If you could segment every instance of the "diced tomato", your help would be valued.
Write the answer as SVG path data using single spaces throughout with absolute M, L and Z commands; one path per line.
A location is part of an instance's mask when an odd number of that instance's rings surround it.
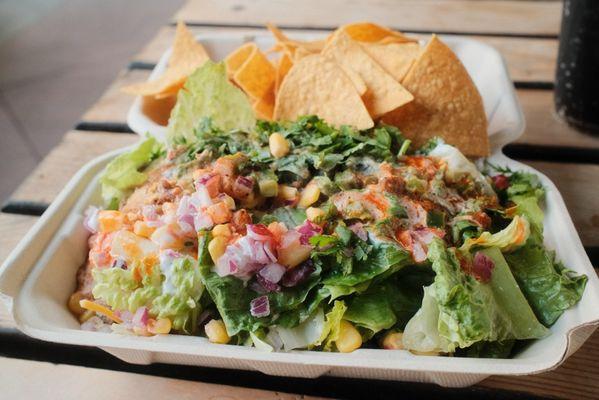
M 225 223 L 230 221 L 233 215 L 227 204 L 223 201 L 222 201 L 207 207 L 206 212 L 211 218 L 214 224 L 220 224 Z
M 205 181 L 204 185 L 207 189 L 208 193 L 210 197 L 216 197 L 221 191 L 222 190 L 221 185 L 221 176 L 216 174 L 215 174 L 211 176 Z
M 497 190 L 503 190 L 507 189 L 510 185 L 509 179 L 506 175 L 500 174 L 492 177 L 493 184 Z
M 221 157 L 214 162 L 213 169 L 216 173 L 222 176 L 228 176 L 230 177 L 236 175 L 237 168 L 235 162 L 230 158 L 225 157 Z

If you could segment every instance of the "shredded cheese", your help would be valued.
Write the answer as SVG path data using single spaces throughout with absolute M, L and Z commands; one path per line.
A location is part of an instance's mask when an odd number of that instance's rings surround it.
M 106 307 L 86 299 L 82 299 L 79 303 L 82 308 L 102 314 L 119 324 L 123 322 L 114 312 Z

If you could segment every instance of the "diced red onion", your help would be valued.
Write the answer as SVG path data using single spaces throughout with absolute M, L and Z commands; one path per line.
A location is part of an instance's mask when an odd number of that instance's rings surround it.
M 260 275 L 256 273 L 256 280 L 259 284 L 259 285 L 263 287 L 265 292 L 279 292 L 282 288 L 276 283 L 271 282 L 266 279 Z
M 310 221 L 306 220 L 302 225 L 295 229 L 300 233 L 300 243 L 303 245 L 308 245 L 311 237 L 322 233 L 322 227 Z
M 300 240 L 301 236 L 301 234 L 295 230 L 289 230 L 282 235 L 281 240 L 280 247 L 283 248 L 287 248 L 292 245 L 296 244 Z
M 214 224 L 214 223 L 211 217 L 207 214 L 200 213 L 194 216 L 194 227 L 196 231 L 198 231 L 211 228 Z
M 293 287 L 305 281 L 315 270 L 312 260 L 308 260 L 298 266 L 287 271 L 280 280 L 280 284 L 285 287 Z
M 193 206 L 198 210 L 202 210 L 208 207 L 213 204 L 212 200 L 206 187 L 204 186 L 199 186 L 196 190 L 191 196 L 190 201 Z
M 264 295 L 259 297 L 252 300 L 250 304 L 250 314 L 255 317 L 265 317 L 270 315 L 270 307 L 269 300 L 267 296 Z
M 216 175 L 211 173 L 207 173 L 200 176 L 200 177 L 196 179 L 195 183 L 196 189 L 200 186 L 205 185 L 209 180 L 215 176 Z
M 506 175 L 500 174 L 496 175 L 491 178 L 496 189 L 501 190 L 507 189 L 510 185 L 510 183 L 509 179 Z
M 367 241 L 368 237 L 368 235 L 365 229 L 364 230 L 364 226 L 361 222 L 357 222 L 349 226 L 349 228 L 359 239 L 363 241 Z
M 112 268 L 116 268 L 127 269 L 127 265 L 126 261 L 121 258 L 117 258 L 113 260 L 113 262 L 111 266 Z
M 265 225 L 261 224 L 249 224 L 246 226 L 247 230 L 247 235 L 255 240 L 264 241 L 272 240 L 273 236 L 269 229 Z
M 238 176 L 235 181 L 233 185 L 233 191 L 238 197 L 243 198 L 247 196 L 252 193 L 254 185 L 253 179 L 249 177 Z
M 273 283 L 278 283 L 286 271 L 285 267 L 277 263 L 271 263 L 262 268 L 258 273 L 261 276 L 265 279 Z
M 99 225 L 98 216 L 100 211 L 97 207 L 93 206 L 89 206 L 86 210 L 84 214 L 84 219 L 83 224 L 86 229 L 91 233 L 97 233 L 99 229 Z
M 475 278 L 480 281 L 486 283 L 490 281 L 492 276 L 492 272 L 495 266 L 494 261 L 489 257 L 480 251 L 475 254 L 473 261 L 472 272 Z
M 147 324 L 149 316 L 149 313 L 147 307 L 143 306 L 145 307 L 139 307 L 134 314 L 131 321 L 134 326 L 141 327 L 145 327 Z

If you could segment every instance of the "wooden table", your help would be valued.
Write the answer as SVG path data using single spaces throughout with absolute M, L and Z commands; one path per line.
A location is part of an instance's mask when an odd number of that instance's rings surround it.
M 595 266 L 599 266 L 599 185 L 599 138 L 579 133 L 557 120 L 553 113 L 553 86 L 562 2 L 554 1 L 380 0 L 373 2 L 305 0 L 301 2 L 256 0 L 231 0 L 207 1 L 199 0 L 188 2 L 131 61 L 97 102 L 13 194 L 0 213 L 0 262 L 38 218 L 72 175 L 87 161 L 109 150 L 133 143 L 137 138 L 126 124 L 126 113 L 134 99 L 118 91 L 124 85 L 146 79 L 159 57 L 172 41 L 175 20 L 184 20 L 195 33 L 213 32 L 262 33 L 265 22 L 273 22 L 290 31 L 327 31 L 344 22 L 371 20 L 423 37 L 433 32 L 476 39 L 496 47 L 505 57 L 526 117 L 527 130 L 519 140 L 504 149 L 508 156 L 526 162 L 550 177 L 557 185 L 564 197 L 586 249 Z M 362 397 L 376 393 L 379 397 L 418 396 L 522 398 L 534 397 L 599 398 L 599 332 L 595 333 L 579 351 L 556 370 L 535 376 L 519 377 L 490 377 L 475 387 L 456 390 L 421 384 L 356 380 L 325 377 L 314 380 L 267 377 L 259 373 L 180 366 L 151 365 L 147 366 L 128 365 L 97 349 L 44 343 L 27 338 L 16 330 L 10 317 L 3 312 L 0 319 L 0 376 L 3 389 L 16 396 L 40 397 L 52 392 L 60 394 L 59 398 L 88 398 L 90 385 L 102 383 L 112 389 L 108 397 L 156 398 L 174 394 L 183 397 L 288 398 L 297 397 L 279 392 L 332 397 Z M 50 383 L 37 389 L 29 384 L 40 379 Z

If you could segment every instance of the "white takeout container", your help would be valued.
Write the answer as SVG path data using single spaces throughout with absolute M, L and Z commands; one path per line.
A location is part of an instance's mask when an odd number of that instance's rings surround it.
M 479 359 L 448 357 L 416 356 L 401 350 L 360 349 L 348 354 L 301 351 L 270 353 L 247 347 L 211 344 L 205 338 L 176 335 L 142 337 L 81 331 L 78 324 L 65 305 L 74 288 L 76 271 L 86 258 L 88 235 L 82 225 L 83 213 L 88 204 L 100 204 L 98 175 L 109 161 L 124 150 L 113 151 L 90 162 L 77 173 L 9 256 L 0 269 L 0 291 L 20 330 L 32 337 L 48 341 L 80 345 L 97 346 L 125 361 L 138 364 L 147 364 L 155 362 L 257 370 L 267 374 L 310 378 L 325 375 L 391 380 L 430 382 L 449 387 L 460 387 L 474 384 L 490 375 L 517 375 L 537 373 L 555 368 L 580 347 L 595 329 L 599 321 L 599 280 L 586 254 L 559 192 L 548 178 L 531 168 L 504 156 L 500 148 L 518 137 L 524 130 L 524 119 L 501 56 L 493 48 L 475 41 L 448 37 L 444 39 L 455 51 L 470 73 L 484 100 L 493 152 L 490 161 L 498 165 L 536 173 L 547 190 L 545 227 L 546 243 L 570 269 L 588 276 L 589 280 L 580 303 L 565 312 L 551 329 L 551 335 L 541 340 L 534 341 L 511 359 Z M 204 43 L 214 59 L 218 60 L 243 42 L 254 38 L 228 34 L 214 34 L 197 37 Z M 164 129 L 152 123 L 141 112 L 139 98 L 130 111 L 128 122 L 137 133 L 143 134 L 148 132 L 158 137 L 164 136 Z M 151 77 L 155 78 L 164 70 L 169 52 L 162 57 Z M 261 47 L 269 47 L 273 41 L 265 36 L 257 36 L 256 40 Z

